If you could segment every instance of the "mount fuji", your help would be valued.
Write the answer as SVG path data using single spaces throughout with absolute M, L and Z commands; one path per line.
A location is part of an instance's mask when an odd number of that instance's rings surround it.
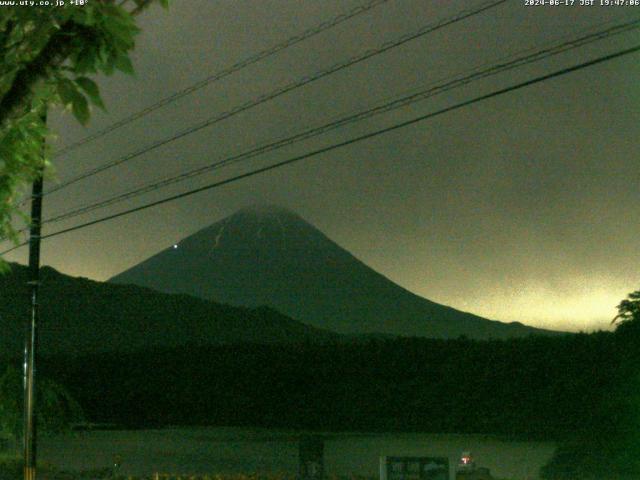
M 113 283 L 138 285 L 169 293 L 179 293 L 244 307 L 270 306 L 291 317 L 313 326 L 345 334 L 380 334 L 442 338 L 456 338 L 461 335 L 478 339 L 524 336 L 534 333 L 557 333 L 529 327 L 517 322 L 507 323 L 490 320 L 430 301 L 406 290 L 366 265 L 296 214 L 282 208 L 270 206 L 246 208 L 190 236 L 110 279 Z

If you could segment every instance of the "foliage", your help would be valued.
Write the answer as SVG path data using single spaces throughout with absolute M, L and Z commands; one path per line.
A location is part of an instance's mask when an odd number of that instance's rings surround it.
M 0 458 L 0 478 L 4 479 L 7 478 L 12 478 L 16 479 L 21 478 L 23 471 L 23 464 L 22 459 L 16 456 L 8 456 Z
M 299 476 L 286 473 L 277 473 L 273 472 L 265 473 L 256 473 L 247 474 L 243 473 L 212 473 L 204 474 L 166 473 L 156 473 L 146 476 L 119 476 L 115 479 L 123 480 L 127 479 L 132 480 L 295 480 Z M 326 477 L 328 480 L 374 480 L 373 477 L 355 476 L 340 476 L 333 475 Z
M 38 427 L 41 432 L 56 433 L 66 430 L 71 423 L 78 422 L 83 419 L 83 414 L 80 406 L 61 385 L 43 378 L 38 384 L 36 402 L 36 407 Z M 6 437 L 19 438 L 22 431 L 22 415 L 23 411 L 22 378 L 18 369 L 9 366 L 0 378 L 0 434 Z
M 46 462 L 38 461 L 38 467 L 37 478 L 44 480 L 96 480 L 100 478 L 107 478 L 110 476 L 105 474 L 101 476 L 93 475 L 93 472 L 70 473 L 61 471 L 54 466 Z M 15 455 L 0 456 L 0 479 L 4 480 L 11 479 L 18 479 L 23 478 L 24 461 L 21 455 Z M 107 470 L 111 473 L 110 469 Z
M 618 312 L 612 323 L 619 322 L 618 329 L 622 331 L 629 330 L 637 330 L 640 326 L 640 289 L 629 294 L 628 297 L 617 306 Z
M 549 463 L 542 470 L 543 478 L 553 480 L 600 480 L 608 478 L 624 479 L 640 478 L 640 369 L 640 290 L 632 293 L 618 305 L 618 313 L 613 322 L 621 320 L 615 332 L 613 347 L 609 357 L 615 362 L 615 370 L 612 374 L 612 385 L 605 390 L 601 400 L 597 405 L 598 410 L 591 415 L 592 420 L 580 426 L 573 438 L 563 443 Z
M 284 472 L 280 473 L 268 472 L 270 473 L 261 473 L 255 472 L 250 474 L 238 473 L 220 473 L 198 474 L 177 474 L 156 473 L 144 476 L 119 476 L 113 477 L 117 480 L 297 480 L 299 476 Z M 374 480 L 379 477 L 372 477 L 352 474 L 350 475 L 334 475 L 324 477 L 328 480 Z M 494 480 L 511 480 L 504 478 L 497 478 Z M 67 480 L 73 480 L 72 477 Z M 94 478 L 102 478 L 100 477 L 91 477 Z
M 615 377 L 615 363 L 606 361 L 615 350 L 614 334 L 598 334 L 497 341 L 403 339 L 346 344 L 187 346 L 183 348 L 150 350 L 138 353 L 117 353 L 85 356 L 78 358 L 44 358 L 40 366 L 48 375 L 66 385 L 86 410 L 90 421 L 149 427 L 176 424 L 254 426 L 319 430 L 356 430 L 482 433 L 545 439 L 563 438 L 592 421 Z
M 1 8 L 0 23 L 0 240 L 9 239 L 16 240 L 17 233 L 12 223 L 19 209 L 17 204 L 25 186 L 50 168 L 49 161 L 43 159 L 43 144 L 48 132 L 45 119 L 48 106 L 59 105 L 70 111 L 80 123 L 86 124 L 90 116 L 90 105 L 104 108 L 97 84 L 90 77 L 100 73 L 109 75 L 118 70 L 127 73 L 134 73 L 129 55 L 134 46 L 134 37 L 139 32 L 133 17 L 155 0 L 136 0 L 117 3 L 111 0 L 93 0 L 82 6 L 69 5 L 55 8 L 18 6 Z M 168 0 L 156 0 L 166 7 Z

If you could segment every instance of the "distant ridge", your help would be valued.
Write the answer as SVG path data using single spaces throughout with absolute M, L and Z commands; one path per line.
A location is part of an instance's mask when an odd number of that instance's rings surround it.
M 41 272 L 42 283 L 40 301 L 41 313 L 39 350 L 44 354 L 81 354 L 107 352 L 131 352 L 156 348 L 193 347 L 241 343 L 273 344 L 335 341 L 339 335 L 305 325 L 267 307 L 253 309 L 234 307 L 184 295 L 172 295 L 133 285 L 125 286 L 98 282 L 64 275 L 49 267 L 44 267 Z M 11 264 L 11 272 L 0 277 L 0 355 L 17 356 L 22 348 L 24 322 L 29 313 L 29 296 L 27 288 L 27 267 Z
M 230 304 L 250 307 L 268 305 L 294 318 L 311 325 L 345 334 L 382 334 L 445 338 L 455 338 L 461 335 L 476 339 L 516 337 L 536 333 L 558 333 L 528 327 L 516 322 L 509 324 L 490 320 L 424 299 L 399 286 L 367 266 L 296 214 L 284 208 L 270 205 L 246 207 L 226 218 L 188 237 L 109 280 L 113 283 L 141 285 L 167 293 L 182 293 Z

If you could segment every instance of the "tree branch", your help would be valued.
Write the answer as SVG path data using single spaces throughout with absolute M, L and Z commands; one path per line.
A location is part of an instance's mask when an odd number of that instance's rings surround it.
M 10 89 L 5 93 L 0 101 L 0 129 L 9 121 L 19 117 L 29 111 L 36 86 L 46 78 L 48 70 L 62 64 L 72 52 L 74 38 L 78 31 L 78 25 L 68 22 L 58 31 L 52 35 L 47 43 L 37 56 L 15 75 Z
M 29 111 L 36 87 L 47 78 L 47 71 L 59 66 L 72 54 L 74 47 L 74 41 L 77 36 L 88 28 L 72 22 L 67 22 L 54 34 L 34 60 L 30 62 L 16 74 L 10 88 L 0 99 L 0 128 L 4 127 L 8 122 L 23 115 Z M 133 16 L 137 15 L 153 2 L 153 0 L 143 0 L 129 13 Z

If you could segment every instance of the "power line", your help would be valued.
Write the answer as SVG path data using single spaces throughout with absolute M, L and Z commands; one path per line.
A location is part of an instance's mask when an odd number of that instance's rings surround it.
M 97 167 L 70 179 L 49 189 L 44 195 L 50 194 L 140 156 L 233 116 L 274 99 L 287 93 L 337 72 L 395 48 L 440 29 L 496 7 L 506 2 L 508 0 L 493 0 L 473 9 L 464 10 L 439 22 L 422 27 L 416 32 L 404 35 L 398 39 L 387 42 L 376 48 L 367 51 L 359 55 L 291 83 L 256 98 L 180 132 L 170 137 L 163 139 L 130 154 Z
M 640 51 L 640 44 L 636 46 L 553 72 L 504 88 L 456 104 L 397 124 L 362 135 L 282 161 L 197 188 L 171 196 L 114 214 L 90 221 L 42 236 L 42 239 L 50 238 L 91 226 L 183 198 L 228 184 L 294 163 L 318 155 L 350 145 L 421 122 L 452 111 L 517 90 L 577 71 Z M 23 243 L 0 253 L 1 256 L 27 244 Z
M 535 49 L 528 49 L 499 60 L 483 70 L 474 69 L 470 73 L 448 78 L 446 82 L 410 94 L 383 104 L 304 131 L 289 137 L 265 144 L 231 157 L 157 181 L 88 205 L 77 207 L 45 220 L 45 223 L 52 223 L 72 218 L 85 213 L 130 199 L 244 160 L 309 139 L 340 127 L 400 108 L 482 79 L 568 51 L 611 36 L 637 29 L 640 25 L 640 18 L 575 38 L 571 38 L 560 43 L 557 41 Z M 529 54 L 517 56 L 524 53 Z
M 390 0 L 374 0 L 366 3 L 306 30 L 301 33 L 289 38 L 282 42 L 243 59 L 229 67 L 170 95 L 155 103 L 135 113 L 130 115 L 99 131 L 80 140 L 62 148 L 55 154 L 54 158 L 60 157 L 79 147 L 104 136 L 111 132 L 145 116 L 164 106 L 188 95 L 245 68 L 261 61 L 299 43 L 371 10 L 389 1 Z

